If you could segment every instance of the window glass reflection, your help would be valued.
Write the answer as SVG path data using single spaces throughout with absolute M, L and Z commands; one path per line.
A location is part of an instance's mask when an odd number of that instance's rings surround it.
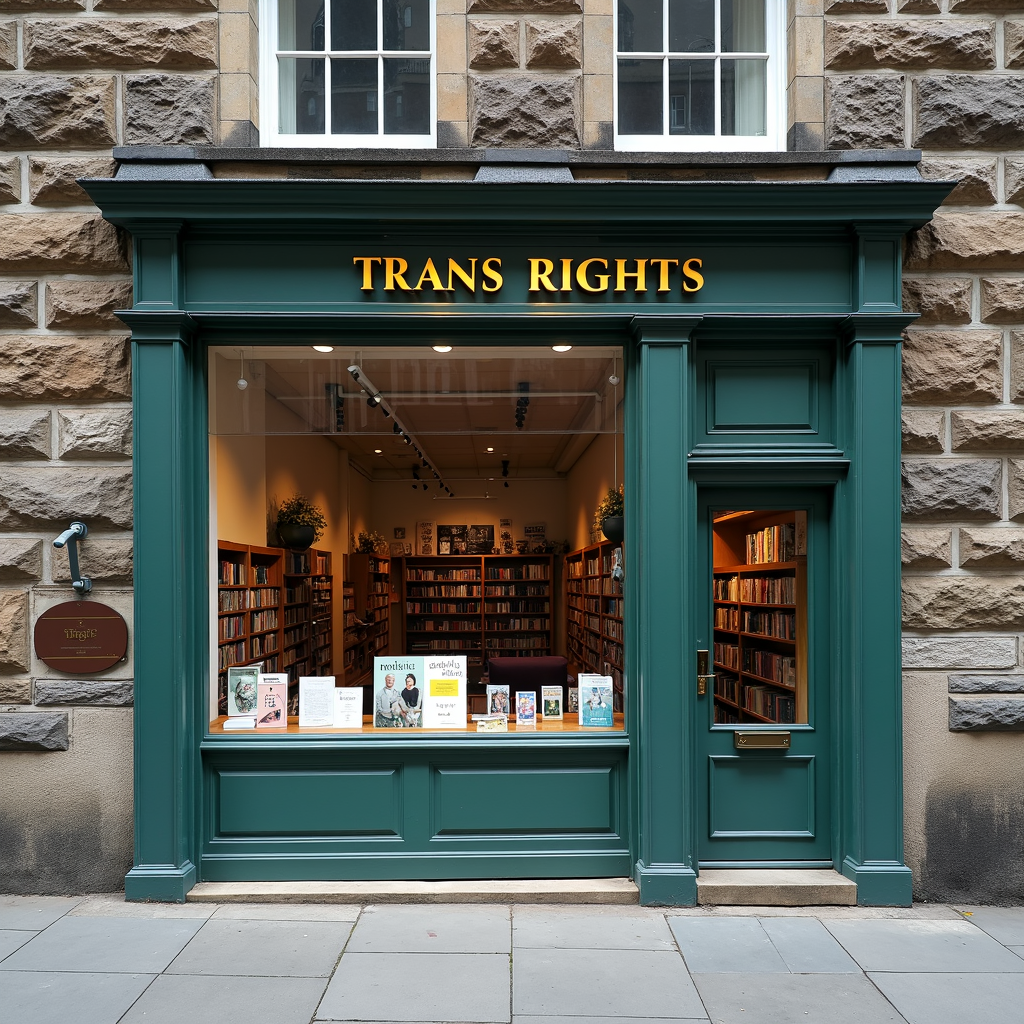
M 332 108 L 331 131 L 335 134 L 375 134 L 378 130 L 377 60 L 373 59 L 332 59 Z
M 669 49 L 674 52 L 715 52 L 715 0 L 669 0 Z
M 331 13 L 331 46 L 333 50 L 377 50 L 377 0 L 332 0 Z
M 429 134 L 430 112 L 429 59 L 384 58 L 384 134 Z
M 766 47 L 765 10 L 764 0 L 721 0 L 721 16 L 722 50 L 726 52 L 764 52 Z
M 325 17 L 323 0 L 279 0 L 278 49 L 289 51 L 324 51 L 325 38 L 324 31 Z
M 661 51 L 663 47 L 663 11 L 662 0 L 632 0 L 628 3 L 623 0 L 619 0 L 618 17 L 618 51 L 623 52 L 644 52 Z
M 429 49 L 430 24 L 429 19 L 429 0 L 383 0 L 383 49 L 391 51 L 396 50 L 425 51 Z
M 279 132 L 289 134 L 323 134 L 325 124 L 324 61 L 319 59 L 280 57 L 279 62 Z
M 662 60 L 622 60 L 618 62 L 618 108 L 619 132 L 625 134 L 661 134 L 663 130 Z
M 722 60 L 721 100 L 722 104 L 722 134 L 732 136 L 764 136 L 766 132 L 766 60 Z
M 669 93 L 670 135 L 715 135 L 714 60 L 669 60 Z

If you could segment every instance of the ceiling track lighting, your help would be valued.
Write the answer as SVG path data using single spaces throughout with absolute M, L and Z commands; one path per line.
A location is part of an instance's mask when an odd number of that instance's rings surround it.
M 367 395 L 367 406 L 380 410 L 385 418 L 392 418 L 392 431 L 407 445 L 412 447 L 420 461 L 421 465 L 413 468 L 414 489 L 422 486 L 423 490 L 428 490 L 428 484 L 420 479 L 419 472 L 421 468 L 430 471 L 439 484 L 450 496 L 454 496 L 444 482 L 440 472 L 427 456 L 411 432 L 406 429 L 395 412 L 389 405 L 381 390 L 374 386 L 360 366 L 353 364 L 347 368 L 352 378 Z

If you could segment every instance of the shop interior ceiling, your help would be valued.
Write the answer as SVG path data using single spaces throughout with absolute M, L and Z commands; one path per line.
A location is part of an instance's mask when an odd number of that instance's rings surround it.
M 395 430 L 394 420 L 368 400 L 378 392 L 433 465 L 452 479 L 501 479 L 505 459 L 511 478 L 560 476 L 566 474 L 598 434 L 622 429 L 622 358 L 621 349 L 578 347 L 566 353 L 545 348 L 522 349 L 464 348 L 442 354 L 421 348 L 357 349 L 335 347 L 329 354 L 291 348 L 225 347 L 214 350 L 217 404 L 210 418 L 215 433 L 318 434 L 330 437 L 372 480 L 410 479 L 421 459 Z M 349 370 L 358 366 L 359 382 Z

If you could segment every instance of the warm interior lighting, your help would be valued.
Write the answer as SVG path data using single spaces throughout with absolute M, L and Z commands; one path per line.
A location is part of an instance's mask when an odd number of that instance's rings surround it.
M 552 350 L 559 353 L 563 353 L 571 351 L 572 347 L 571 345 L 566 345 L 556 345 L 552 346 Z
M 435 352 L 442 353 L 447 353 L 452 351 L 452 346 L 448 345 L 434 345 L 432 347 Z
M 334 347 L 332 346 L 315 345 L 311 347 L 316 351 L 320 353 L 330 353 L 334 351 Z

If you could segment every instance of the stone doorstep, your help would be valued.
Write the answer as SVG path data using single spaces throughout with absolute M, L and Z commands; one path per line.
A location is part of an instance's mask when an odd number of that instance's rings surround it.
M 639 889 L 630 879 L 594 879 L 429 881 L 375 881 L 215 882 L 199 883 L 186 895 L 187 902 L 237 903 L 416 904 L 442 903 L 509 904 L 557 904 L 634 905 L 639 903 Z
M 705 869 L 700 872 L 697 882 L 697 905 L 746 906 L 857 906 L 857 884 L 831 869 Z

